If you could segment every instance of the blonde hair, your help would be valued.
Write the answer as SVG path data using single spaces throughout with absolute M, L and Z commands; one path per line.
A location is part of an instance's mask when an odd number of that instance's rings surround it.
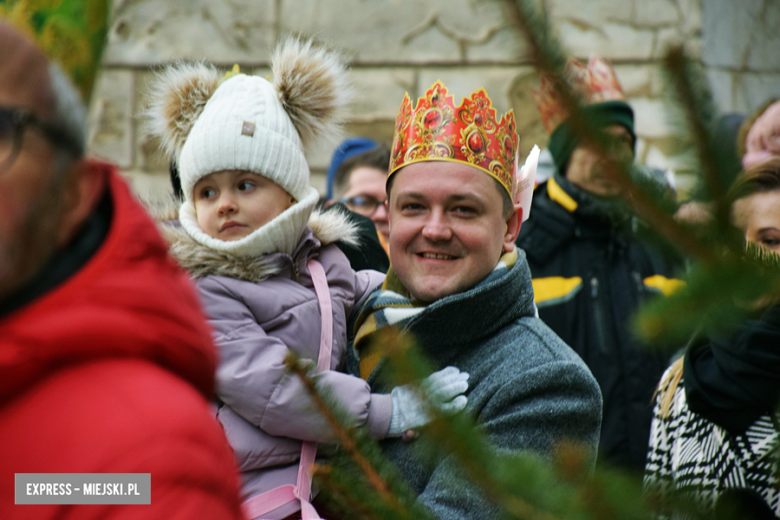
M 665 373 L 658 385 L 654 396 L 660 404 L 660 414 L 662 418 L 668 417 L 670 411 L 673 398 L 682 378 L 683 372 L 684 356 L 682 356 L 674 362 Z
M 739 173 L 729 190 L 728 194 L 729 198 L 732 203 L 739 199 L 756 193 L 780 190 L 780 157 L 775 157 L 744 171 Z

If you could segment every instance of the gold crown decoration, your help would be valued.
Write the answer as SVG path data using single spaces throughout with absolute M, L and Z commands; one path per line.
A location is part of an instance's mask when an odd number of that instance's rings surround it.
M 574 59 L 570 59 L 565 66 L 563 76 L 575 94 L 584 105 L 599 103 L 607 101 L 625 101 L 625 95 L 613 69 L 603 58 L 593 54 L 586 65 Z M 563 104 L 557 82 L 548 74 L 542 72 L 539 89 L 532 89 L 532 94 L 542 122 L 548 135 L 570 116 Z
M 85 103 L 89 101 L 105 41 L 108 24 L 109 4 L 108 0 L 0 0 L 0 18 L 34 39 L 43 52 L 52 60 L 58 62 L 63 69 L 71 78 L 79 90 Z
M 413 163 L 427 161 L 451 161 L 464 163 L 482 170 L 500 182 L 511 196 L 513 192 L 513 183 L 516 170 L 516 155 L 518 140 L 513 111 L 509 111 L 499 118 L 486 92 L 481 88 L 464 98 L 460 106 L 455 107 L 453 98 L 441 81 L 436 81 L 418 101 L 416 107 L 412 107 L 408 92 L 404 97 L 397 117 L 388 177 L 402 167 Z

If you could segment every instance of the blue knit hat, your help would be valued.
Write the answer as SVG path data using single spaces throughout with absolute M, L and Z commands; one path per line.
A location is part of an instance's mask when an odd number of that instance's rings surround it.
M 371 150 L 377 147 L 378 143 L 368 138 L 360 137 L 345 139 L 336 149 L 333 154 L 332 160 L 327 173 L 327 199 L 331 199 L 333 195 L 333 185 L 335 181 L 336 173 L 338 169 L 344 161 L 355 155 Z

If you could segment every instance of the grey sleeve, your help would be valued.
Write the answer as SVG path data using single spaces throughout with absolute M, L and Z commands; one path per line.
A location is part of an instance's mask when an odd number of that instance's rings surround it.
M 557 443 L 566 440 L 576 442 L 589 451 L 594 462 L 600 430 L 602 401 L 600 391 L 591 373 L 582 364 L 568 361 L 555 361 L 521 373 L 500 387 L 481 410 L 478 419 L 480 428 L 498 452 L 522 453 L 527 451 L 549 461 Z M 482 519 L 498 518 L 501 512 L 486 499 L 479 487 L 468 479 L 454 456 L 450 454 L 439 463 L 418 500 L 440 519 Z

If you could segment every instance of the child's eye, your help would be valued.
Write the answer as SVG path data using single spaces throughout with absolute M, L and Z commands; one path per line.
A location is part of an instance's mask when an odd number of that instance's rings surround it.
M 216 190 L 212 188 L 203 188 L 200 192 L 200 197 L 203 199 L 209 199 L 215 196 L 216 194 Z
M 251 190 L 255 186 L 253 182 L 247 181 L 241 181 L 238 185 L 239 192 L 240 191 L 247 191 Z

